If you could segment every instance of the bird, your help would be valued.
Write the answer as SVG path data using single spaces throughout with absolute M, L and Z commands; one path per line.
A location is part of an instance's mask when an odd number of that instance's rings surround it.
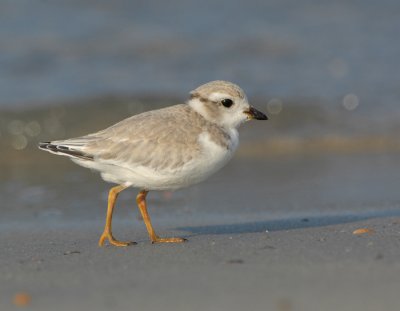
M 123 247 L 137 243 L 116 240 L 112 232 L 112 218 L 118 194 L 129 187 L 139 188 L 136 201 L 152 243 L 177 243 L 186 242 L 185 238 L 175 237 L 163 238 L 156 234 L 147 210 L 146 197 L 149 191 L 167 190 L 172 191 L 202 182 L 225 165 L 232 157 L 239 144 L 238 128 L 244 122 L 250 120 L 268 120 L 265 114 L 250 105 L 244 91 L 237 85 L 231 82 L 218 80 L 206 83 L 193 90 L 186 102 L 160 109 L 147 111 L 127 118 L 103 130 L 80 137 L 63 140 L 40 142 L 38 147 L 53 154 L 66 156 L 79 165 L 99 172 L 104 181 L 116 184 L 109 191 L 105 226 L 97 245 L 103 246 L 106 240 L 112 245 Z

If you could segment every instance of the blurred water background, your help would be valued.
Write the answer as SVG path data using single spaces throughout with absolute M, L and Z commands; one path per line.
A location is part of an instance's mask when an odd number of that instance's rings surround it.
M 399 63 L 400 47 L 400 2 L 392 0 L 374 1 L 365 0 L 339 1 L 293 0 L 205 1 L 57 0 L 2 0 L 0 6 L 0 189 L 3 209 L 17 218 L 32 214 L 50 218 L 84 210 L 71 208 L 70 193 L 78 193 L 75 205 L 97 208 L 105 202 L 107 188 L 96 175 L 74 165 L 65 159 L 42 153 L 36 149 L 37 141 L 66 138 L 96 131 L 130 115 L 143 111 L 182 102 L 190 90 L 205 82 L 216 79 L 225 79 L 238 83 L 246 92 L 251 102 L 270 116 L 270 122 L 245 124 L 241 133 L 242 145 L 231 167 L 210 181 L 213 187 L 224 189 L 225 182 L 241 178 L 251 184 L 235 184 L 237 188 L 249 187 L 259 195 L 253 208 L 256 213 L 267 208 L 283 212 L 324 210 L 336 212 L 338 203 L 344 210 L 374 208 L 382 204 L 389 208 L 397 208 L 400 200 L 394 188 L 400 180 L 396 172 L 400 145 L 398 138 L 400 112 Z M 181 208 L 189 204 L 212 206 L 205 195 L 208 186 L 204 185 L 191 191 Z M 240 212 L 244 203 L 238 191 L 229 201 Z M 227 207 L 226 196 L 214 192 L 213 199 Z M 99 192 L 97 204 L 93 204 L 93 196 Z M 268 195 L 271 199 L 262 204 L 264 195 Z
M 34 102 L 52 105 L 55 101 L 108 94 L 175 94 L 182 96 L 200 83 L 215 79 L 235 80 L 252 96 L 273 97 L 308 97 L 325 99 L 332 105 L 345 102 L 344 97 L 349 94 L 347 108 L 355 108 L 357 102 L 363 107 L 379 109 L 399 108 L 399 66 L 400 43 L 398 39 L 400 4 L 395 0 L 373 1 L 340 1 L 322 2 L 313 0 L 293 1 L 181 1 L 119 1 L 63 0 L 56 1 L 22 0 L 3 0 L 0 4 L 0 65 L 0 107 L 29 106 Z

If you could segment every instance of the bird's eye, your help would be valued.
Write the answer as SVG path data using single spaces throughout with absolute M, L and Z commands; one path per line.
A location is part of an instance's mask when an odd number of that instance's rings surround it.
M 232 106 L 233 105 L 233 101 L 230 99 L 223 99 L 221 102 L 223 106 L 228 108 Z

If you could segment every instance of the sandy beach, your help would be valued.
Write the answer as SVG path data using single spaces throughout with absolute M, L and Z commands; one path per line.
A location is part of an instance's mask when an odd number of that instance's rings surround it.
M 181 235 L 189 238 L 189 242 L 181 245 L 152 245 L 148 242 L 143 226 L 137 223 L 116 222 L 118 236 L 125 239 L 135 238 L 137 245 L 122 249 L 111 247 L 98 248 L 96 243 L 102 222 L 64 223 L 59 227 L 45 226 L 23 230 L 1 229 L 1 271 L 0 306 L 2 310 L 15 310 L 13 298 L 19 293 L 24 293 L 30 297 L 27 310 L 108 310 L 123 309 L 146 310 L 242 310 L 246 308 L 268 310 L 395 310 L 398 306 L 398 289 L 400 284 L 399 241 L 400 222 L 398 217 L 375 218 L 367 220 L 345 222 L 339 217 L 335 225 L 319 225 L 318 220 L 306 222 L 280 219 L 259 224 L 256 231 L 250 224 L 219 225 L 198 229 L 197 225 L 185 230 L 178 230 L 170 222 L 167 227 L 158 219 L 157 229 L 164 234 Z M 354 236 L 353 231 L 360 228 L 369 228 L 373 232 Z M 261 230 L 262 225 L 275 225 L 276 229 L 267 233 Z
M 205 183 L 174 193 L 154 192 L 149 195 L 150 212 L 156 229 L 161 236 L 185 236 L 189 242 L 178 245 L 154 245 L 150 243 L 134 202 L 136 191 L 132 189 L 121 195 L 114 222 L 114 234 L 122 240 L 133 240 L 139 244 L 125 248 L 98 247 L 97 242 L 103 227 L 108 186 L 96 174 L 78 167 L 68 161 L 32 150 L 32 158 L 42 155 L 44 160 L 36 163 L 35 167 L 9 170 L 15 172 L 2 182 L 2 217 L 0 221 L 0 310 L 15 310 L 20 302 L 29 310 L 113 310 L 118 309 L 151 310 L 242 310 L 353 310 L 397 310 L 400 281 L 400 213 L 396 189 L 400 174 L 398 154 L 390 154 L 268 157 L 256 158 L 240 152 L 228 166 Z M 51 160 L 53 169 L 44 169 Z

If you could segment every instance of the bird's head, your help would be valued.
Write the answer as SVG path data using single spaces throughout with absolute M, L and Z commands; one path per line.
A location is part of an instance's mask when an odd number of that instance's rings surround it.
M 190 93 L 190 98 L 188 103 L 192 108 L 206 119 L 226 128 L 236 128 L 245 121 L 253 119 L 262 120 L 268 120 L 267 116 L 250 105 L 245 94 L 241 88 L 235 84 L 225 81 L 214 81 L 201 85 Z

